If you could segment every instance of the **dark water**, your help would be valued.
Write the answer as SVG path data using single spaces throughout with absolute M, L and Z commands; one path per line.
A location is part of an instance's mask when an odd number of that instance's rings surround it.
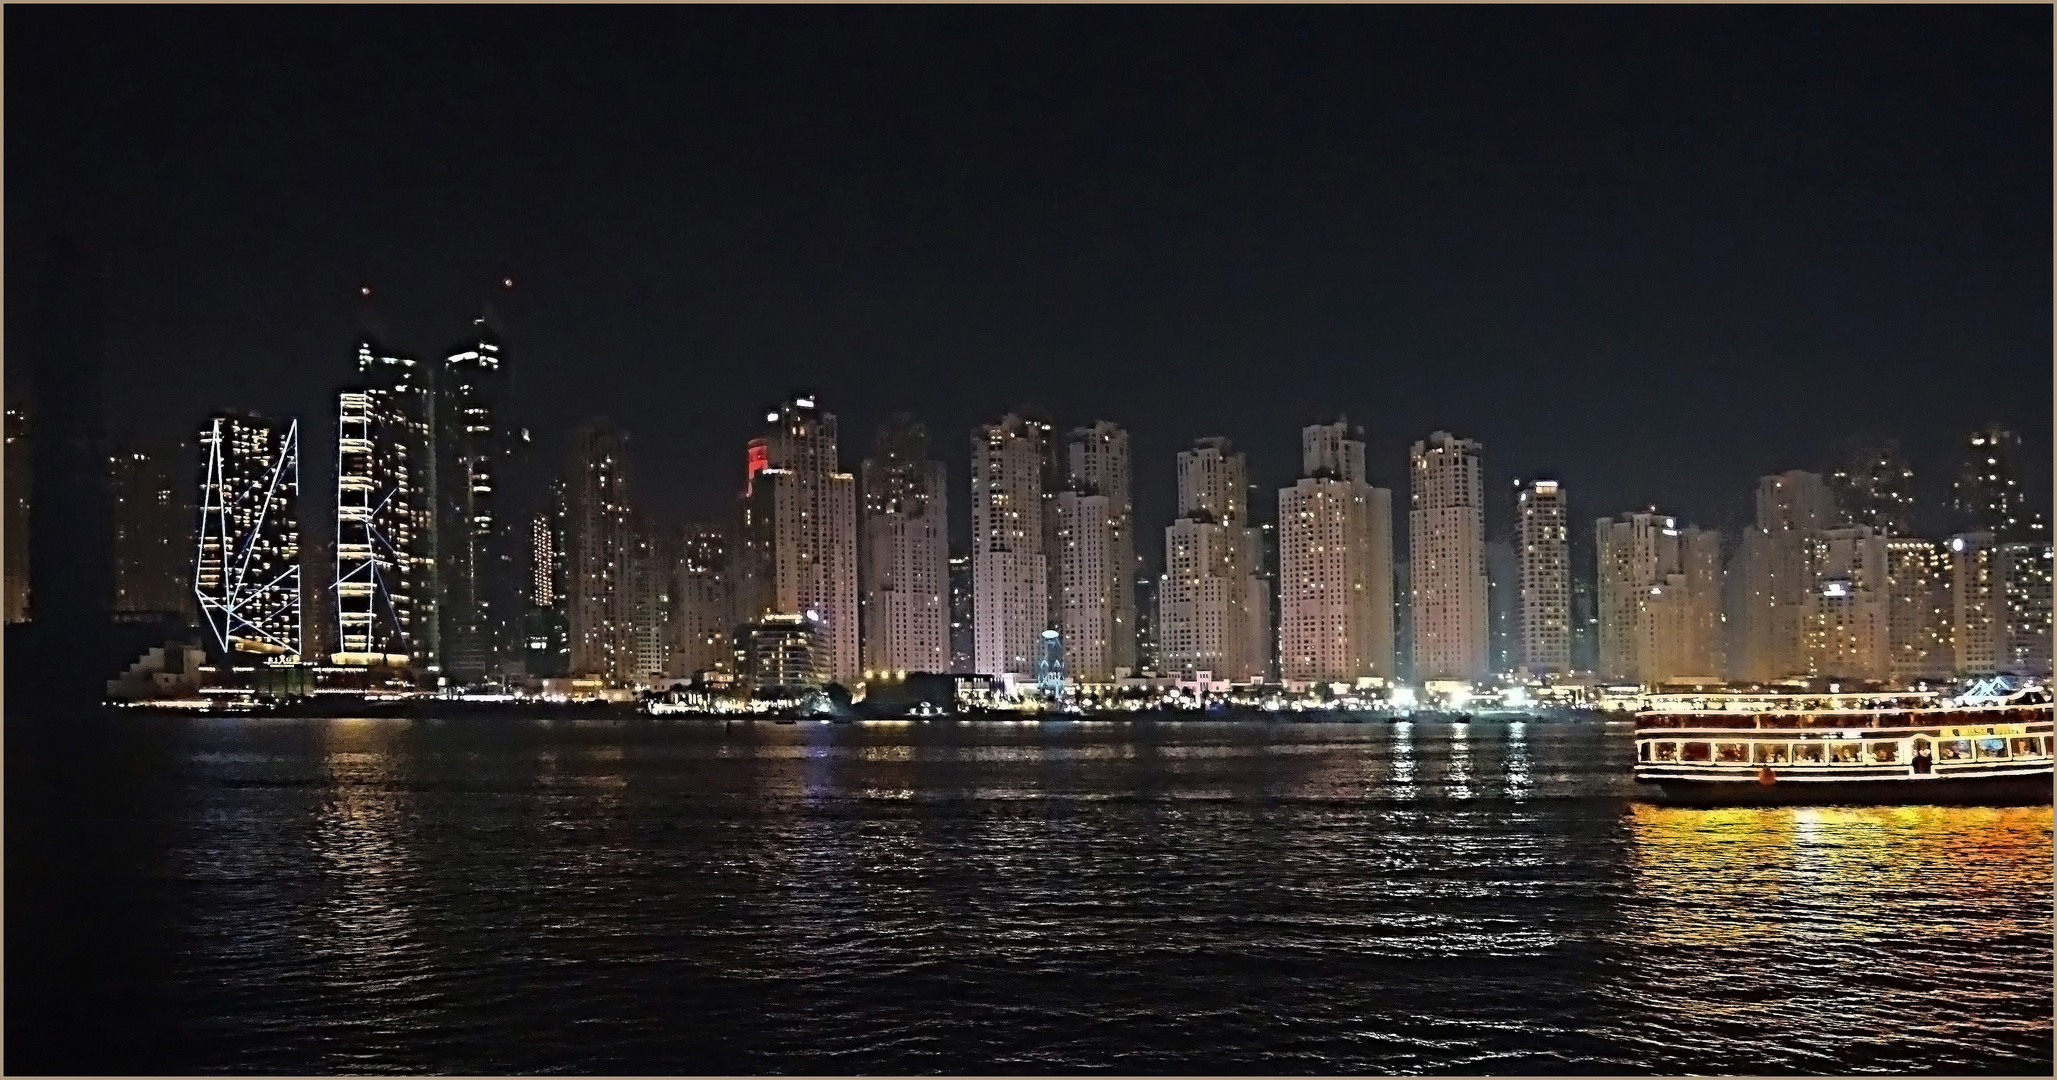
M 384 721 L 129 719 L 71 724 L 61 735 L 11 724 L 7 742 L 5 1066 L 8 1072 L 1056 1072 L 2011 1072 L 2047 1075 L 2052 1058 L 2052 817 L 2046 808 L 1701 811 L 1628 808 L 1626 731 L 1592 724 L 735 724 L 671 721 Z

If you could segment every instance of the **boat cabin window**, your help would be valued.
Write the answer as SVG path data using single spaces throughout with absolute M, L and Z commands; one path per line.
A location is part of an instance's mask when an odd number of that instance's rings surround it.
M 1888 764 L 1897 763 L 1899 759 L 1899 746 L 1896 742 L 1886 741 L 1876 741 L 1868 744 L 1869 756 L 1872 762 L 1878 764 Z
M 1647 742 L 1638 742 L 1638 761 L 1647 761 L 1651 760 L 1651 745 Z
M 1716 744 L 1716 761 L 1724 763 L 1743 763 L 1748 761 L 1748 744 L 1739 742 L 1725 742 Z
M 2007 740 L 2003 738 L 1991 737 L 1977 740 L 1977 757 L 1982 760 L 2003 760 L 2008 757 Z
M 1681 760 L 1688 762 L 1705 762 L 1710 760 L 1710 744 L 1705 742 L 1689 742 L 1682 744 Z
M 1862 747 L 1856 740 L 1846 740 L 1833 743 L 1828 747 L 1829 759 L 1833 764 L 1860 764 Z
M 1823 760 L 1823 748 L 1821 744 L 1816 742 L 1795 743 L 1792 753 L 1792 763 L 1797 764 L 1820 764 Z
M 1654 760 L 1661 762 L 1672 762 L 1678 759 L 1677 742 L 1659 742 L 1654 744 Z
M 1971 740 L 1946 740 L 1938 743 L 1937 759 L 1941 761 L 1970 761 L 1973 757 L 1973 745 Z
M 2018 737 L 2011 740 L 2011 754 L 2016 757 L 2037 756 L 2041 754 L 2040 739 L 2031 737 L 2025 738 Z
M 1763 764 L 1784 764 L 1788 759 L 1786 744 L 1781 743 L 1755 743 L 1753 747 L 1753 758 L 1756 763 Z

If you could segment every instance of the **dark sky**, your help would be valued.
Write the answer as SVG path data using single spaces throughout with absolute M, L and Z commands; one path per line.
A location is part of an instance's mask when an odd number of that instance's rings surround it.
M 1580 520 L 1654 503 L 1704 524 L 1740 524 L 1758 474 L 1825 464 L 1840 439 L 1897 436 L 1939 499 L 1966 430 L 1993 419 L 2021 430 L 2045 506 L 2052 414 L 2052 14 L 2050 8 L 792 8 L 93 8 L 6 8 L 6 254 L 17 275 L 52 226 L 94 236 L 113 259 L 110 420 L 117 433 L 184 433 L 216 406 L 298 414 L 326 434 L 333 387 L 351 373 L 358 284 L 369 281 L 400 346 L 427 354 L 453 343 L 501 275 L 517 410 L 556 461 L 571 423 L 603 412 L 634 432 L 641 492 L 664 516 L 725 513 L 762 411 L 794 387 L 812 387 L 840 418 L 850 466 L 888 412 L 907 408 L 931 425 L 962 502 L 969 427 L 1027 401 L 1069 424 L 1112 418 L 1133 431 L 1144 546 L 1155 549 L 1170 511 L 1174 453 L 1196 435 L 1231 436 L 1268 490 L 1297 471 L 1297 428 L 1340 411 L 1365 426 L 1375 481 L 1404 490 L 1406 446 L 1438 427 L 1483 440 L 1492 483 L 1543 470 L 1570 485 Z M 309 440 L 310 481 L 328 456 Z

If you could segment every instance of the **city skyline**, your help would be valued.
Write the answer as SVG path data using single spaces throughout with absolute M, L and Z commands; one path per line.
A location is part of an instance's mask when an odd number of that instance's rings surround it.
M 716 515 L 734 494 L 717 461 L 750 430 L 754 410 L 802 385 L 835 402 L 854 433 L 905 410 L 949 434 L 1023 406 L 1124 425 L 1140 462 L 1215 435 L 1241 446 L 1260 490 L 1291 483 L 1299 465 L 1287 432 L 1340 411 L 1364 426 L 1368 460 L 1387 463 L 1428 430 L 1466 431 L 1487 443 L 1487 488 L 1535 475 L 1565 476 L 1596 516 L 1650 503 L 1709 527 L 1740 528 L 1752 507 L 1734 479 L 1829 463 L 1845 437 L 1900 438 L 1925 511 L 1942 506 L 1960 433 L 1993 420 L 2022 435 L 2029 493 L 2047 513 L 2050 416 L 2040 394 L 1991 393 L 1989 386 L 2048 386 L 2048 163 L 2013 133 L 2047 131 L 2042 95 L 2008 81 L 2048 68 L 2041 54 L 2017 63 L 2010 10 L 1908 11 L 1886 18 L 1797 9 L 1656 15 L 1618 9 L 1490 20 L 1448 11 L 1126 13 L 1101 27 L 1162 67 L 1168 90 L 1067 41 L 1075 14 L 1014 11 L 932 64 L 933 13 L 833 13 L 802 27 L 762 12 L 623 16 L 650 31 L 604 88 L 654 80 L 647 95 L 564 83 L 560 64 L 599 47 L 542 11 L 518 13 L 458 45 L 416 12 L 359 13 L 325 34 L 280 31 L 267 49 L 238 47 L 260 24 L 208 13 L 98 43 L 136 72 L 233 48 L 251 63 L 181 63 L 201 81 L 158 104 L 20 56 L 23 137 L 50 125 L 85 133 L 10 171 L 10 257 L 34 250 L 42 230 L 102 222 L 112 265 L 109 385 L 150 391 L 109 394 L 111 432 L 184 437 L 191 418 L 219 408 L 316 418 L 368 285 L 396 347 L 435 356 L 493 292 L 520 357 L 507 392 L 547 447 L 599 412 L 641 435 L 650 506 L 675 521 Z M 170 154 L 145 186 L 112 150 L 163 138 L 136 125 L 188 100 L 227 100 L 196 131 L 226 133 L 275 93 L 306 106 L 310 124 L 200 156 Z M 641 49 L 760 60 L 791 79 L 721 111 L 687 109 L 704 75 L 653 76 Z M 1261 105 L 1201 94 L 1207 61 L 1254 35 L 1305 54 L 1303 79 L 1250 60 L 1245 76 L 1281 84 Z M 1530 57 L 1560 34 L 1631 66 L 1652 97 L 1644 110 L 1611 89 L 1570 87 Z M 480 98 L 519 107 L 565 148 L 546 165 L 503 108 L 412 107 L 446 54 L 478 69 Z M 829 93 L 783 59 L 813 51 L 861 72 L 838 139 L 781 122 Z M 1405 46 L 1385 65 L 1350 65 L 1320 44 L 1324 17 Z M 1025 97 L 978 73 L 1011 33 L 1048 58 L 1021 68 Z M 1134 486 L 1138 522 L 1170 521 L 1175 494 L 1161 470 L 1141 469 Z M 403 40 L 412 60 L 365 81 L 348 64 L 377 39 Z M 619 124 L 646 124 L 666 108 L 683 117 L 675 139 L 602 139 Z M 859 136 L 889 129 L 926 133 L 910 160 L 883 157 Z M 1817 178 L 1764 203 L 1742 195 L 1766 169 Z M 1704 137 L 1690 149 L 1668 139 L 1659 108 L 1695 116 Z M 81 15 L 52 9 L 16 16 L 58 35 L 87 32 Z M 1814 113 L 1770 108 L 1773 84 L 1813 93 Z M 1857 41 L 1831 79 L 1810 39 Z M 380 174 L 387 161 L 459 162 L 444 172 Z M 939 436 L 937 458 L 961 474 L 968 447 Z M 696 164 L 687 147 L 722 147 L 731 169 Z M 1693 60 L 1655 71 L 1633 57 L 1669 51 Z M 1509 513 L 1488 507 L 1488 536 L 1506 538 Z M 1469 86 L 1427 101 L 1400 86 Z M 589 125 L 603 102 L 625 102 L 621 119 Z M 1933 39 L 1964 42 L 1958 51 L 1909 52 Z M 1007 140 L 1054 150 L 1023 161 Z M 286 210 L 289 189 L 321 213 Z M 309 457 L 310 487 L 333 464 Z

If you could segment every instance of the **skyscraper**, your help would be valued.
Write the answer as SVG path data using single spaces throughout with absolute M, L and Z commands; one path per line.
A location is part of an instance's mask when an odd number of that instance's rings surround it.
M 1915 500 L 1914 472 L 1900 457 L 1897 442 L 1886 441 L 1854 447 L 1844 461 L 1829 474 L 1827 481 L 1835 499 L 1839 519 L 1844 522 L 1869 526 L 1883 536 L 1898 537 L 1912 535 Z
M 280 424 L 248 416 L 215 413 L 199 433 L 202 467 L 194 586 L 199 610 L 221 655 L 299 661 L 303 649 L 299 508 L 298 422 Z
M 1110 534 L 1108 595 L 1111 603 L 1108 664 L 1115 669 L 1137 669 L 1138 616 L 1134 582 L 1136 563 L 1136 539 L 1132 489 L 1132 462 L 1128 431 L 1113 423 L 1104 420 L 1089 426 L 1074 428 L 1068 433 L 1066 450 L 1070 482 L 1080 491 L 1107 497 Z
M 1886 540 L 1887 612 L 1890 678 L 1903 685 L 1950 679 L 1954 667 L 1952 573 L 1949 548 L 1932 540 L 1898 536 Z
M 672 624 L 674 658 L 671 666 L 673 674 L 686 679 L 705 673 L 731 673 L 734 669 L 733 631 L 736 625 L 729 573 L 730 531 L 716 522 L 688 523 L 679 532 L 676 548 Z
M 1804 635 L 1809 675 L 1848 680 L 1884 680 L 1890 677 L 1892 665 L 1890 630 L 1891 587 L 1886 536 L 1871 525 L 1849 525 L 1818 531 L 1808 543 L 1809 599 Z
M 1518 484 L 1516 496 L 1517 550 L 1519 589 L 1519 667 L 1528 674 L 1564 673 L 1571 670 L 1571 602 L 1569 537 L 1565 491 L 1556 480 L 1540 479 Z
M 644 513 L 633 512 L 632 517 L 633 555 L 629 562 L 632 630 L 636 679 L 647 685 L 656 685 L 677 673 L 672 670 L 673 642 L 671 585 L 675 574 L 675 558 L 670 541 Z
M 971 556 L 967 553 L 956 553 L 949 556 L 949 580 L 951 673 L 975 673 L 974 588 Z
M 603 419 L 583 423 L 573 434 L 565 479 L 567 503 L 568 618 L 571 674 L 603 677 L 621 686 L 638 682 L 631 563 L 635 551 L 631 494 L 632 468 L 627 435 Z
M 1177 457 L 1177 519 L 1166 530 L 1166 571 L 1158 596 L 1159 623 L 1156 628 L 1160 663 L 1168 673 L 1209 671 L 1214 679 L 1242 682 L 1264 679 L 1270 662 L 1269 603 L 1258 563 L 1262 544 L 1261 530 L 1250 525 L 1248 472 L 1244 457 L 1224 438 L 1201 438 Z
M 1485 564 L 1481 444 L 1438 431 L 1411 448 L 1410 558 L 1413 590 L 1414 660 L 1417 677 L 1423 680 L 1480 680 L 1488 673 L 1488 594 Z
M 1302 478 L 1278 494 L 1280 676 L 1288 683 L 1350 682 L 1362 677 L 1395 677 L 1391 490 L 1371 487 L 1366 480 L 1363 442 L 1352 437 L 1345 421 L 1309 426 L 1302 431 Z
M 1055 583 L 1060 619 L 1057 628 L 1062 647 L 1064 671 L 1079 683 L 1104 683 L 1113 679 L 1115 623 L 1114 584 L 1121 576 L 1115 566 L 1116 531 L 1112 501 L 1108 496 L 1074 489 L 1060 492 L 1051 506 L 1056 522 Z
M 114 501 L 114 593 L 112 608 L 118 621 L 126 616 L 183 614 L 191 610 L 193 594 L 190 585 L 192 512 L 175 477 L 180 455 L 178 446 L 131 443 L 117 449 L 109 458 L 109 482 Z
M 439 642 L 445 675 L 457 685 L 474 684 L 496 675 L 509 654 L 518 609 L 514 523 L 499 504 L 514 443 L 504 415 L 508 384 L 499 337 L 487 313 L 473 323 L 473 333 L 448 353 L 438 379 L 435 430 L 440 521 L 438 532 L 441 589 Z
M 2004 616 L 2004 642 L 2001 647 L 2001 670 L 2012 675 L 2046 679 L 2052 674 L 2052 544 L 2050 540 L 2009 542 L 1998 545 L 1996 555 L 2001 581 Z
M 526 602 L 523 619 L 523 669 L 533 678 L 560 678 L 571 672 L 569 613 L 570 574 L 569 559 L 569 510 L 566 481 L 561 476 L 549 483 L 545 506 L 531 516 L 528 529 L 529 549 Z
M 2019 435 L 1994 423 L 1974 432 L 1968 437 L 1963 463 L 1954 487 L 1955 509 L 1969 522 L 1973 530 L 1992 533 L 1995 542 L 2030 541 L 2047 538 L 2047 526 L 2042 517 L 2027 506 L 2027 494 L 2021 480 Z
M 739 532 L 741 547 L 738 579 L 739 621 L 755 623 L 772 614 L 802 616 L 816 629 L 821 669 L 837 682 L 854 683 L 862 673 L 855 476 L 839 470 L 836 417 L 818 408 L 812 395 L 798 395 L 765 414 L 766 435 L 752 441 L 748 449 L 747 480 Z
M 337 664 L 407 666 L 427 671 L 435 662 L 434 603 L 424 601 L 425 584 L 435 581 L 432 506 L 422 484 L 432 467 L 428 392 L 420 365 L 367 339 L 358 346 L 359 386 L 338 394 L 334 567 L 331 593 L 335 607 L 338 644 L 332 659 Z
M 1599 674 L 1646 685 L 1686 679 L 1718 680 L 1721 671 L 1720 534 L 1707 530 L 1680 527 L 1675 518 L 1652 511 L 1599 519 L 1596 526 Z
M 944 672 L 950 668 L 950 618 L 947 489 L 944 463 L 929 459 L 927 429 L 901 413 L 879 429 L 872 454 L 860 466 L 863 525 L 860 584 L 862 598 L 864 667 L 868 671 Z
M 1733 661 L 1734 676 L 1741 681 L 1764 682 L 1800 675 L 1809 670 L 1803 631 L 1810 606 L 1811 575 L 1807 560 L 1810 540 L 1817 531 L 1831 526 L 1836 515 L 1832 496 L 1820 474 L 1800 471 L 1761 477 L 1756 497 L 1755 522 L 1745 533 L 1737 560 L 1742 578 L 1735 636 L 1742 654 Z
M 1047 566 L 1044 546 L 1043 489 L 1046 428 L 1014 413 L 973 430 L 971 455 L 974 660 L 980 673 L 1035 676 L 1038 666 L 1042 630 L 1047 628 L 1050 611 Z

